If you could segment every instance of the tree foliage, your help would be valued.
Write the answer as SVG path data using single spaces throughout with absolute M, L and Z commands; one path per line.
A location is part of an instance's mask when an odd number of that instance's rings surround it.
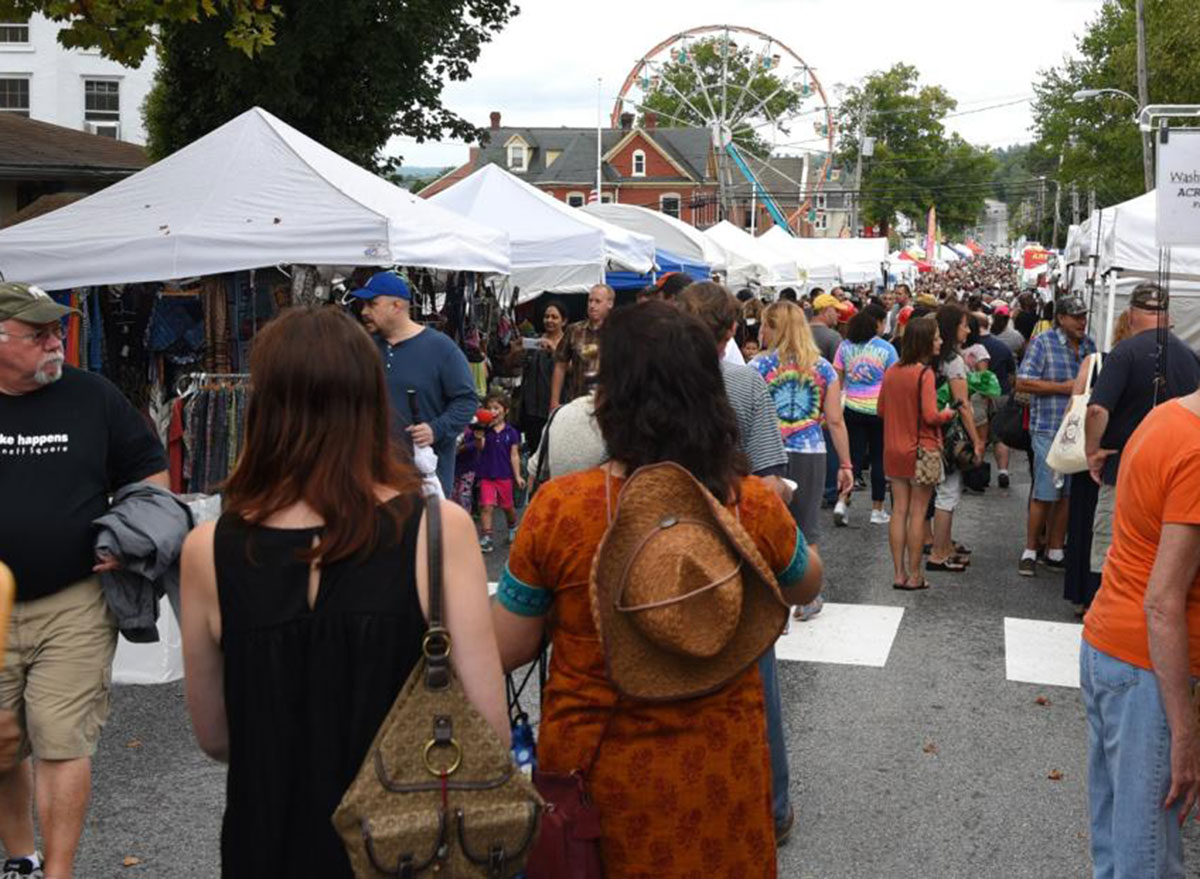
M 1111 94 L 1076 102 L 1071 95 L 1082 89 L 1116 88 L 1137 96 L 1135 0 L 1106 0 L 1077 43 L 1077 54 L 1042 72 L 1034 87 L 1035 140 L 1029 161 L 1051 167 L 1056 178 L 1065 184 L 1075 183 L 1082 192 L 1095 188 L 1098 204 L 1103 207 L 1143 193 L 1142 137 L 1132 119 L 1137 108 L 1131 100 Z M 1145 3 L 1149 97 L 1151 103 L 1198 103 L 1200 98 L 1200 4 L 1193 0 L 1154 0 Z
M 755 114 L 733 128 L 733 140 L 741 147 L 764 159 L 770 155 L 771 146 L 751 123 L 763 122 L 769 117 L 785 122 L 788 115 L 800 107 L 804 96 L 790 87 L 761 63 L 750 47 L 721 36 L 696 41 L 687 46 L 687 57 L 678 57 L 664 64 L 653 73 L 646 71 L 648 93 L 638 108 L 643 120 L 646 109 L 655 112 L 670 126 L 707 126 L 718 118 L 733 120 L 758 108 Z M 785 126 L 780 126 L 780 134 L 789 133 Z
M 156 28 L 163 25 L 182 24 L 220 17 L 225 21 L 223 39 L 228 46 L 251 57 L 273 44 L 281 8 L 264 0 L 0 0 L 0 21 L 21 21 L 38 12 L 53 21 L 67 24 L 58 36 L 60 44 L 69 49 L 97 49 L 105 56 L 126 66 L 138 67 L 153 43 Z
M 878 225 L 886 231 L 899 212 L 919 221 L 934 206 L 942 229 L 953 234 L 976 225 L 996 166 L 994 157 L 954 134 L 947 135 L 943 120 L 958 105 L 941 86 L 920 84 L 917 68 L 902 63 L 868 76 L 862 84 L 847 89 L 839 110 L 839 158 L 852 166 L 858 159 L 860 148 L 860 122 L 862 136 L 874 139 L 874 156 L 864 157 L 860 196 L 860 220 L 866 225 Z
M 405 135 L 420 141 L 448 136 L 473 141 L 481 130 L 443 106 L 440 99 L 445 82 L 466 80 L 481 48 L 520 10 L 508 0 L 282 0 L 273 44 L 252 59 L 229 46 L 224 36 L 231 22 L 229 10 L 195 22 L 162 24 L 159 72 L 145 108 L 150 154 L 156 158 L 170 154 L 247 109 L 258 105 L 356 163 L 381 170 L 394 167 L 399 159 L 384 159 L 380 152 L 392 135 Z

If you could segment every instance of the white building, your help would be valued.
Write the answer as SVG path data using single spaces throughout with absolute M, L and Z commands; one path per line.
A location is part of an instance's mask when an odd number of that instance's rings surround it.
M 0 20 L 0 111 L 140 144 L 146 143 L 142 117 L 142 104 L 151 87 L 156 61 L 151 51 L 138 69 L 128 68 L 104 58 L 95 50 L 66 50 L 57 41 L 57 35 L 63 26 L 37 15 L 26 21 Z

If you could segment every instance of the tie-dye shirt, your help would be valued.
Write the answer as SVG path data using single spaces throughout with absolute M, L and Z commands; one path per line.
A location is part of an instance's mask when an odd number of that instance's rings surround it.
M 894 345 L 878 336 L 865 343 L 841 342 L 833 362 L 833 367 L 844 375 L 845 407 L 861 413 L 875 415 L 880 391 L 885 371 L 899 360 Z
M 769 352 L 756 358 L 752 364 L 765 379 L 776 409 L 785 450 L 789 452 L 824 453 L 826 448 L 821 428 L 824 422 L 824 405 L 828 388 L 838 379 L 832 365 L 821 356 L 807 374 L 802 373 L 792 364 L 781 364 L 777 353 Z

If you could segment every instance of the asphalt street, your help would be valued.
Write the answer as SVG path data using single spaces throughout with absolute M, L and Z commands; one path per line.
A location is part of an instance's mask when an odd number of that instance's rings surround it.
M 1088 877 L 1085 722 L 1079 691 L 1072 687 L 1010 682 L 1006 677 L 1005 617 L 1075 624 L 1072 608 L 1061 598 L 1062 576 L 1041 572 L 1032 580 L 1017 576 L 1027 483 L 1017 477 L 1011 490 L 964 498 L 955 536 L 975 549 L 973 566 L 965 575 L 931 575 L 933 589 L 916 595 L 893 591 L 884 527 L 866 524 L 865 497 L 857 493 L 849 528 L 827 528 L 821 547 L 827 566 L 827 598 L 839 604 L 904 608 L 883 667 L 828 661 L 783 661 L 780 672 L 792 769 L 791 795 L 798 816 L 795 834 L 778 855 L 781 877 Z M 180 684 L 118 688 L 96 762 L 94 797 L 79 858 L 79 877 L 213 877 L 219 875 L 219 834 L 225 770 L 202 755 L 191 736 Z M 1184 834 L 1191 871 L 1200 873 L 1200 833 L 1193 822 Z M 493 580 L 503 565 L 503 543 L 488 561 Z

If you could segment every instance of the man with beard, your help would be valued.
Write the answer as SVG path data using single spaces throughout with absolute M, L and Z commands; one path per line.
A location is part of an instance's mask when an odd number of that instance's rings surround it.
M 15 712 L 21 723 L 20 763 L 0 774 L 0 840 L 8 856 L 0 875 L 70 878 L 90 795 L 90 763 L 109 709 L 109 683 L 117 633 L 115 619 L 104 600 L 97 572 L 115 569 L 116 562 L 95 557 L 93 521 L 107 512 L 109 496 L 127 484 L 144 480 L 169 489 L 165 452 L 143 418 L 113 384 L 99 375 L 64 366 L 62 317 L 74 310 L 56 304 L 44 291 L 26 284 L 0 282 L 0 557 L 14 572 L 17 591 L 0 676 L 0 708 Z M 36 851 L 32 806 L 34 800 L 45 849 L 45 863 Z M 29 757 L 37 763 L 36 782 Z

